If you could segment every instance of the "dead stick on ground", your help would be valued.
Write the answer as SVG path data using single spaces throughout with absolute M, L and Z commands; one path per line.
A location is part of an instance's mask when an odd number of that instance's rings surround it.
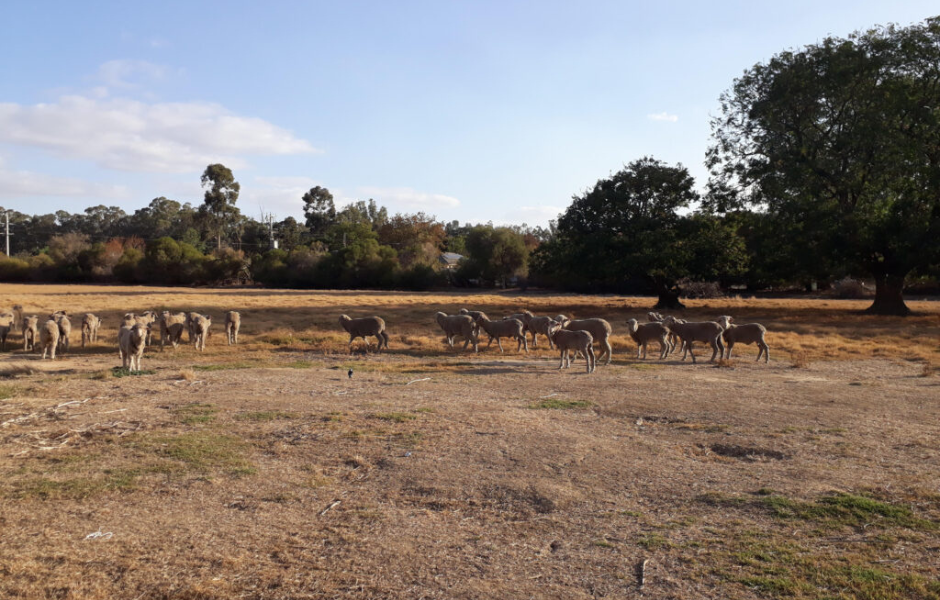
M 431 380 L 431 378 L 429 377 L 425 377 L 427 378 L 418 379 L 410 381 L 404 385 L 410 385 L 414 383 L 419 382 Z
M 325 514 L 330 510 L 341 503 L 341 500 L 337 500 L 333 502 L 328 506 L 320 513 L 319 512 L 319 516 L 323 516 Z
M 637 565 L 637 569 L 638 587 L 642 588 L 645 583 L 645 572 L 647 564 L 650 559 L 646 559 Z

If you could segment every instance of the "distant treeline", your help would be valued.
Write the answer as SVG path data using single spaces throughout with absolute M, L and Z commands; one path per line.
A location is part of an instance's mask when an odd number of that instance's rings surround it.
M 0 261 L 0 280 L 97 281 L 185 284 L 252 280 L 270 286 L 321 288 L 354 287 L 426 289 L 437 286 L 549 286 L 582 291 L 655 292 L 662 307 L 679 308 L 682 295 L 715 293 L 719 289 L 823 285 L 850 275 L 875 281 L 873 313 L 907 315 L 902 291 L 913 278 L 935 282 L 940 270 L 940 25 L 939 16 L 908 27 L 881 27 L 783 52 L 746 70 L 720 98 L 721 111 L 712 121 L 712 143 L 704 159 L 711 175 L 701 193 L 686 168 L 643 156 L 574 198 L 570 207 L 546 228 L 443 223 L 422 213 L 390 215 L 370 199 L 337 210 L 329 190 L 317 186 L 299 198 L 305 213 L 304 223 L 289 218 L 276 222 L 247 218 L 236 207 L 240 186 L 224 164 L 208 165 L 201 178 L 206 194 L 197 208 L 161 197 L 130 215 L 115 207 L 96 206 L 80 214 L 29 215 L 12 212 L 15 257 Z M 453 253 L 465 257 L 455 265 L 445 262 Z

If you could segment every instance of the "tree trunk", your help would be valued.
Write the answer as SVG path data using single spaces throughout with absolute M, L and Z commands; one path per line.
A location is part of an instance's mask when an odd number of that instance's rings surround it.
M 906 274 L 902 275 L 875 274 L 876 291 L 874 303 L 864 311 L 870 314 L 904 316 L 911 314 L 910 310 L 906 305 L 903 298 L 903 291 Z
M 680 302 L 679 298 L 682 291 L 676 284 L 668 286 L 662 285 L 658 286 L 658 301 L 654 308 L 659 309 L 664 309 L 673 310 L 684 309 L 685 305 Z

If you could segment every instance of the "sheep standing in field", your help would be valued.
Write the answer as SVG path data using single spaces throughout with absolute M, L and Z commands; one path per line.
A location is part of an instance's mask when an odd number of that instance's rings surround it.
M 639 360 L 642 348 L 642 357 L 645 361 L 647 354 L 647 346 L 649 342 L 656 341 L 661 345 L 660 358 L 662 360 L 667 356 L 670 346 L 668 340 L 669 329 L 661 323 L 655 322 L 641 324 L 635 319 L 631 319 L 627 321 L 628 331 L 631 337 L 637 344 L 637 357 Z
M 517 353 L 523 346 L 528 354 L 528 345 L 524 330 L 524 324 L 519 319 L 505 319 L 498 321 L 493 321 L 487 318 L 486 315 L 481 315 L 476 321 L 477 325 L 492 338 L 496 340 L 501 353 L 503 352 L 500 337 L 517 338 Z
M 39 336 L 38 316 L 30 316 L 23 319 L 21 328 L 24 341 L 24 352 L 27 351 L 33 350 L 37 339 Z
M 211 325 L 211 317 L 208 315 L 196 315 L 193 321 L 194 345 L 200 352 L 204 351 L 206 340 L 209 334 L 209 328 Z
M 605 366 L 610 364 L 612 356 L 612 347 L 609 340 L 612 333 L 612 328 L 606 320 L 599 318 L 592 318 L 576 320 L 570 320 L 562 315 L 558 316 L 562 318 L 563 328 L 572 331 L 586 331 L 590 333 L 592 337 L 593 343 L 603 348 L 603 352 L 600 353 L 600 357 L 607 356 Z
M 667 352 L 667 356 L 673 352 L 678 344 L 679 340 L 678 336 L 670 330 L 667 339 L 669 346 Z M 650 311 L 647 315 L 650 322 L 662 323 L 666 318 L 660 313 Z M 672 317 L 676 323 L 686 323 L 686 320 Z
M 469 310 L 465 308 L 461 308 L 458 312 L 459 315 L 466 315 L 470 316 L 475 323 L 481 317 L 487 317 L 484 311 L 479 311 Z M 493 339 L 490 335 L 488 341 L 487 348 L 491 345 Z
M 716 322 L 696 322 L 680 323 L 674 317 L 668 316 L 663 323 L 670 330 L 678 335 L 684 349 L 682 360 L 685 360 L 686 354 L 691 356 L 694 364 L 696 360 L 692 348 L 693 342 L 699 341 L 708 343 L 713 348 L 713 354 L 709 362 L 714 362 L 716 356 L 722 357 L 724 350 L 722 340 L 723 327 Z
M 63 351 L 68 351 L 70 346 L 71 323 L 65 311 L 58 311 L 50 315 L 50 319 L 56 322 L 59 329 L 58 346 Z
M 524 310 L 519 313 L 514 314 L 504 317 L 503 316 L 503 320 L 516 319 L 523 323 L 523 329 L 524 333 L 531 331 L 528 324 L 530 319 L 535 316 L 529 310 Z M 533 338 L 533 344 L 534 342 L 534 336 Z
M 15 322 L 15 315 L 11 311 L 6 313 L 0 314 L 0 349 L 5 350 L 6 339 L 10 332 L 14 328 Z
M 548 340 L 550 349 L 554 349 L 554 344 L 552 339 L 549 335 L 549 331 L 553 318 L 546 316 L 534 316 L 528 320 L 528 327 L 532 334 L 533 344 L 537 348 L 537 338 L 539 334 L 544 335 Z
M 122 326 L 119 332 L 119 353 L 122 359 L 122 367 L 132 372 L 141 370 L 141 359 L 146 345 L 147 327 L 142 323 L 133 323 L 133 324 Z
M 730 360 L 733 346 L 737 343 L 750 344 L 755 344 L 759 347 L 759 351 L 756 361 L 760 360 L 762 353 L 765 359 L 765 363 L 769 362 L 769 347 L 765 341 L 766 327 L 758 323 L 739 325 L 733 324 L 733 318 L 729 316 L 722 316 L 716 321 L 721 325 L 724 330 L 722 336 L 726 344 L 726 358 Z
M 48 351 L 51 355 L 51 359 L 55 360 L 56 349 L 59 342 L 60 329 L 58 323 L 53 319 L 49 319 L 40 329 L 40 344 L 43 350 L 42 360 L 45 359 Z
M 91 343 L 97 341 L 98 330 L 101 324 L 101 319 L 92 313 L 86 313 L 83 317 L 81 326 L 82 338 L 81 347 L 84 348 L 87 343 Z
M 187 326 L 187 314 L 182 312 L 173 314 L 168 311 L 163 311 L 159 321 L 161 336 L 161 349 L 164 348 L 167 342 L 171 343 L 175 349 L 180 342 L 184 330 Z
M 448 343 L 452 349 L 454 345 L 454 337 L 461 336 L 465 338 L 464 351 L 471 342 L 475 353 L 478 352 L 478 327 L 469 315 L 448 315 L 442 312 L 438 312 L 435 317 L 437 322 L 444 332 Z
M 193 312 L 187 312 L 186 315 L 186 321 L 185 323 L 189 338 L 189 343 L 195 344 L 195 339 L 196 335 L 195 326 L 196 319 L 201 316 L 199 313 Z
M 596 368 L 596 358 L 593 348 L 593 336 L 589 331 L 583 330 L 573 331 L 564 329 L 562 322 L 553 321 L 549 329 L 549 335 L 555 347 L 560 350 L 561 354 L 559 369 L 570 367 L 572 360 L 569 359 L 569 352 L 580 353 L 585 356 L 587 367 L 587 373 L 592 373 Z
M 377 340 L 377 350 L 381 350 L 383 346 L 388 350 L 388 345 L 389 337 L 386 331 L 386 326 L 385 322 L 381 317 L 375 316 L 353 319 L 344 314 L 339 317 L 339 323 L 350 336 L 348 346 L 351 352 L 351 346 L 354 340 L 361 337 L 365 342 L 368 350 L 368 343 L 367 336 L 374 336 Z
M 241 321 L 240 313 L 236 311 L 227 311 L 225 318 L 225 327 L 228 344 L 230 345 L 238 343 L 238 337 Z

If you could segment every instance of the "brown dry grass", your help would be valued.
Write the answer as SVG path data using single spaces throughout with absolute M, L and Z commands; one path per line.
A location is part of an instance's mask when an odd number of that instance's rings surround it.
M 754 364 L 752 346 L 721 366 L 632 359 L 634 345 L 617 335 L 614 363 L 589 377 L 578 369 L 555 371 L 557 357 L 543 348 L 527 357 L 490 350 L 477 355 L 447 350 L 430 320 L 435 311 L 477 306 L 496 315 L 526 307 L 540 313 L 606 316 L 614 326 L 644 313 L 649 299 L 611 297 L 178 290 L 44 286 L 3 286 L 0 307 L 19 301 L 37 313 L 55 308 L 102 313 L 110 320 L 97 345 L 0 381 L 0 598 L 625 598 L 940 598 L 940 489 L 940 383 L 923 366 L 937 364 L 938 311 L 929 303 L 913 303 L 922 315 L 908 320 L 878 319 L 853 313 L 864 303 L 833 301 L 725 300 L 693 304 L 691 317 L 728 314 L 768 324 L 771 364 Z M 111 369 L 119 363 L 110 338 L 123 311 L 163 307 L 243 311 L 245 343 L 234 349 L 216 334 L 205 351 L 147 349 L 139 377 Z M 337 313 L 380 314 L 390 323 L 393 352 L 349 356 Z M 40 362 L 16 351 L 0 358 L 0 365 Z M 637 567 L 647 560 L 641 591 Z

